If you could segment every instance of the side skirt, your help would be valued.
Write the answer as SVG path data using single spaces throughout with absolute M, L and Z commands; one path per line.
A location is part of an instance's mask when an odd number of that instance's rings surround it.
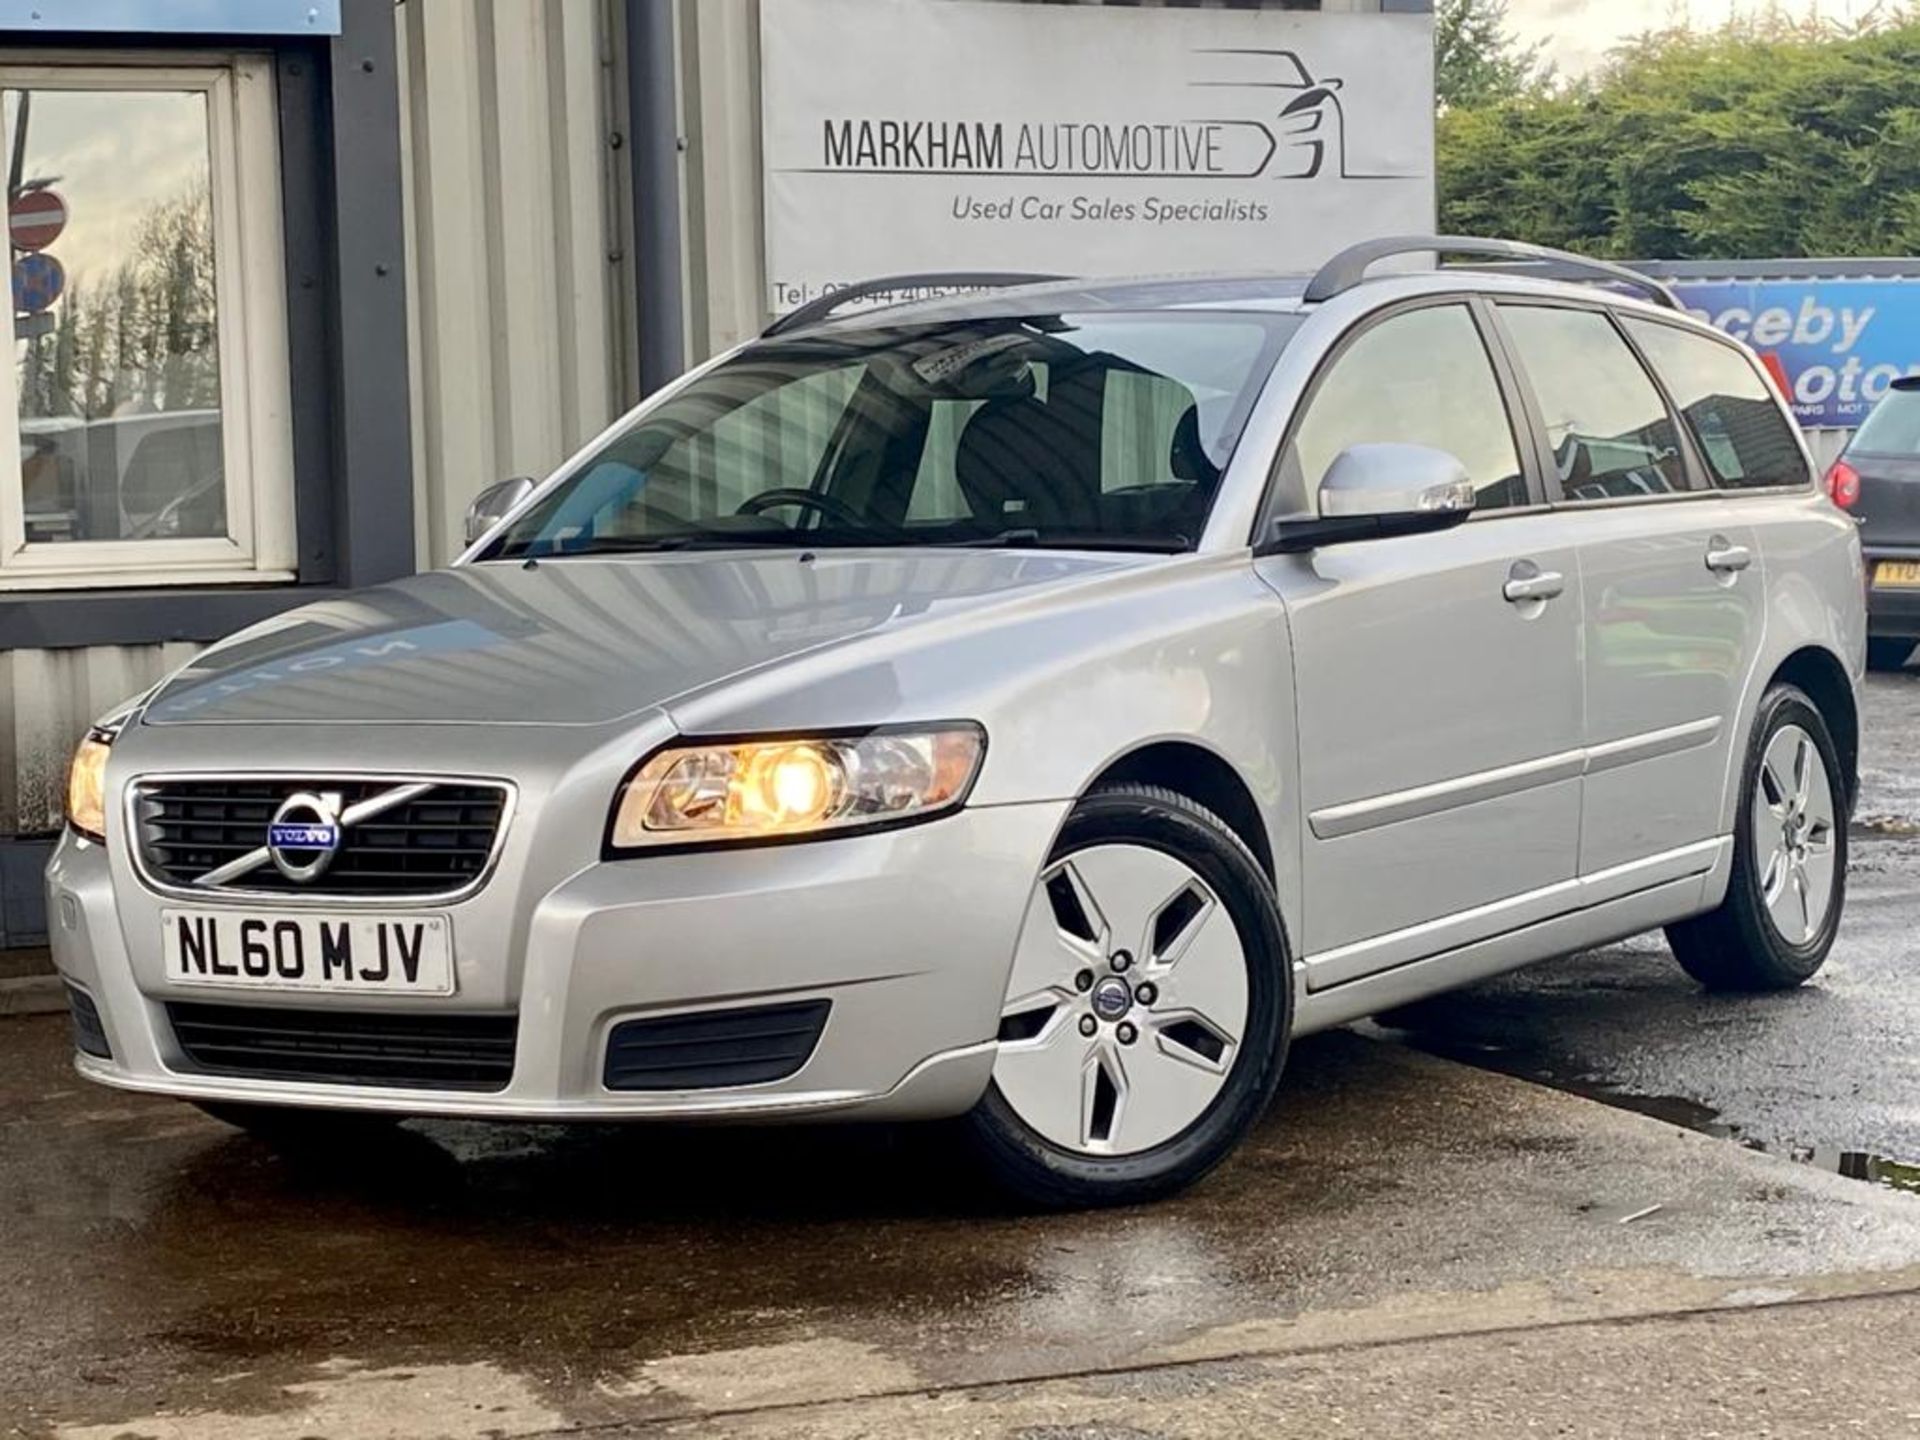
M 1307 964 L 1296 962 L 1296 1035 L 1326 1029 L 1549 958 L 1615 941 L 1697 914 L 1715 904 L 1724 892 L 1732 850 L 1731 837 L 1723 837 L 1711 865 L 1693 874 L 1660 883 L 1359 978 L 1318 990 L 1308 990 Z

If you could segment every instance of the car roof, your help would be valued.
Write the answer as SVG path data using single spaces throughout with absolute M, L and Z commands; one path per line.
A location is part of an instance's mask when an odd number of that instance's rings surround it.
M 1307 283 L 1305 275 L 1241 274 L 1183 274 L 1173 275 L 1065 279 L 936 296 L 848 312 L 821 323 L 836 326 L 858 321 L 921 322 L 1010 317 L 1040 313 L 1221 308 L 1240 310 L 1297 310 Z
M 1311 277 L 1300 273 L 1248 273 L 1180 274 L 1046 280 L 884 304 L 834 314 L 783 332 L 780 336 L 840 332 L 885 325 L 1017 318 L 1036 314 L 1163 311 L 1215 311 L 1309 314 L 1325 304 L 1305 299 Z M 1670 319 L 1684 319 L 1686 313 L 1651 304 L 1618 288 L 1471 266 L 1445 266 L 1370 275 L 1341 295 L 1362 295 L 1371 307 L 1411 296 L 1439 293 L 1511 294 L 1598 301 Z

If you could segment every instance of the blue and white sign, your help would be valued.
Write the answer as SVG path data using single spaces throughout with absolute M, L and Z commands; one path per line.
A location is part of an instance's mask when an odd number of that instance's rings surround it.
M 30 315 L 44 311 L 51 307 L 63 292 L 65 281 L 64 269 L 58 260 L 44 252 L 34 251 L 17 256 L 12 267 L 11 289 L 14 308 L 17 314 Z
M 1920 373 L 1920 276 L 1912 278 L 1769 280 L 1671 280 L 1670 285 L 1690 312 L 1753 347 L 1782 386 L 1803 428 L 1852 428 L 1858 426 L 1895 377 Z
M 176 34 L 314 35 L 335 36 L 341 33 L 341 0 L 0 0 L 0 31 L 157 33 Z

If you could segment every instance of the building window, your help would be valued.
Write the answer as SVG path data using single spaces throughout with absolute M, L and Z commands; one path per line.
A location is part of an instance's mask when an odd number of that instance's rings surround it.
M 0 159 L 8 163 L 14 302 L 6 312 L 13 365 L 0 367 L 0 590 L 291 579 L 294 566 L 293 491 L 276 106 L 270 61 L 241 55 L 188 64 L 15 64 L 0 59 Z

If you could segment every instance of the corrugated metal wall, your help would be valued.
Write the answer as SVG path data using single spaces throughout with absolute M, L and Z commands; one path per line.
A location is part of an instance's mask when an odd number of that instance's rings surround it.
M 19 650 L 0 652 L 0 761 L 0 835 L 50 833 L 62 824 L 64 776 L 73 745 L 90 721 L 122 700 L 143 691 L 175 667 L 185 663 L 198 648 L 191 643 L 68 650 Z
M 626 158 L 613 142 L 623 111 L 616 10 L 612 0 L 402 0 L 394 7 L 402 64 L 416 527 L 421 568 L 443 563 L 458 551 L 462 512 L 473 493 L 497 477 L 545 473 L 629 404 Z M 91 719 L 186 661 L 194 645 L 0 652 L 0 837 L 57 830 L 66 760 Z
M 461 517 L 472 495 L 491 481 L 517 474 L 543 475 L 624 408 L 628 391 L 624 153 L 615 147 L 621 89 L 616 8 L 609 0 L 403 0 L 395 7 L 406 91 L 403 109 L 417 530 L 421 568 L 443 563 L 459 551 Z
M 759 89 L 759 0 L 680 0 L 679 13 L 683 131 L 686 139 L 684 175 L 688 360 L 702 360 L 756 335 L 766 324 Z

